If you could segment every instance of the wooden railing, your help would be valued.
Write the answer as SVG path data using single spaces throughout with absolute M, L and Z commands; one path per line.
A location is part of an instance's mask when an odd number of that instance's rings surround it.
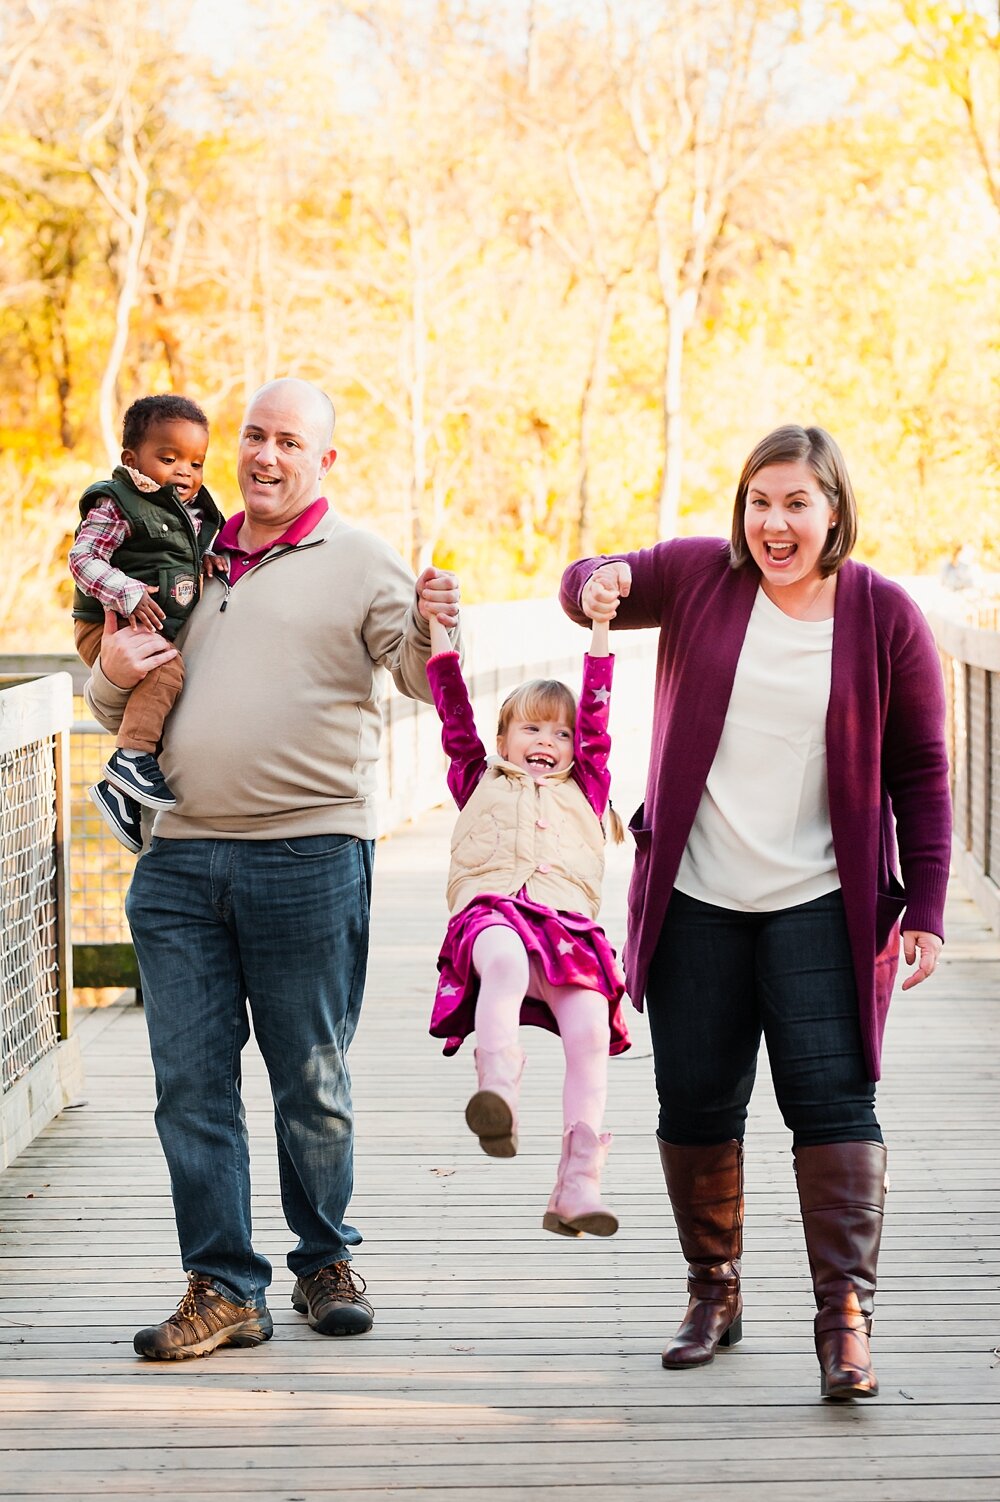
M 968 625 L 931 611 L 929 618 L 941 656 L 948 704 L 948 733 L 955 823 L 953 860 L 956 870 L 994 928 L 1000 930 L 1000 631 Z
M 1000 928 L 1000 632 L 965 624 L 935 608 L 937 600 L 925 604 L 941 653 L 949 704 L 948 730 L 955 815 L 955 865 L 993 927 Z M 112 742 L 90 717 L 80 693 L 88 671 L 72 656 L 45 657 L 0 655 L 0 675 L 34 676 L 69 671 L 76 693 L 68 773 L 72 858 L 72 926 L 77 986 L 135 985 L 137 974 L 121 906 L 134 861 L 113 839 L 84 793 L 99 774 Z M 553 600 L 467 607 L 463 613 L 467 673 L 481 735 L 489 743 L 500 701 L 515 684 L 533 675 L 558 677 L 577 684 L 587 634 L 567 620 Z M 432 709 L 398 694 L 390 684 L 385 704 L 385 731 L 378 792 L 381 834 L 386 834 L 447 799 L 438 721 Z M 612 721 L 615 782 L 640 785 L 648 747 L 656 632 L 615 635 L 616 674 Z

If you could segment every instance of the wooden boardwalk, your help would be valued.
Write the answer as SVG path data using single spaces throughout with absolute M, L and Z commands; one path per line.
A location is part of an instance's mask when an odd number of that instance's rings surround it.
M 275 1340 L 254 1352 L 221 1351 L 208 1360 L 161 1366 L 134 1358 L 133 1329 L 168 1313 L 182 1292 L 166 1180 L 151 1120 L 152 1087 L 141 1011 L 119 1006 L 83 1020 L 87 1090 L 0 1178 L 0 1498 L 92 1498 L 445 1499 L 449 1502 L 658 1498 L 744 1502 L 847 1496 L 854 1502 L 937 1502 L 1000 1498 L 1000 945 L 960 891 L 954 894 L 942 973 L 895 1004 L 880 1104 L 892 1171 L 874 1341 L 883 1395 L 870 1405 L 822 1404 L 811 1340 L 811 1298 L 787 1142 L 762 1069 L 748 1141 L 745 1341 L 707 1369 L 663 1372 L 658 1349 L 683 1308 L 682 1272 L 653 1142 L 655 1115 L 648 1036 L 636 1017 L 632 1052 L 612 1062 L 609 1124 L 616 1135 L 606 1185 L 623 1227 L 611 1242 L 562 1240 L 540 1230 L 559 1145 L 558 1042 L 532 1032 L 520 1155 L 511 1163 L 484 1158 L 461 1117 L 472 1073 L 471 1047 L 447 1061 L 425 1030 L 444 909 L 441 891 L 450 814 L 442 811 L 380 844 L 377 859 L 374 952 L 365 1011 L 352 1056 L 358 1114 L 358 1177 L 352 1218 L 366 1233 L 356 1259 L 378 1312 L 374 1332 L 356 1340 L 322 1340 L 291 1310 L 266 1085 L 255 1056 L 247 1066 L 259 1245 L 274 1262 Z M 627 860 L 616 851 L 605 911 L 617 940 Z

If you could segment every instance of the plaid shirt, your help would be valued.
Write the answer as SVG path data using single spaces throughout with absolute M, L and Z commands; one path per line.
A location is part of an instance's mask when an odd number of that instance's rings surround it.
M 93 508 L 82 523 L 69 555 L 69 568 L 74 579 L 83 592 L 120 616 L 127 617 L 137 608 L 144 594 L 143 585 L 112 565 L 111 557 L 130 535 L 129 524 L 114 501 L 109 496 Z M 202 518 L 195 499 L 188 508 L 196 535 L 201 530 Z

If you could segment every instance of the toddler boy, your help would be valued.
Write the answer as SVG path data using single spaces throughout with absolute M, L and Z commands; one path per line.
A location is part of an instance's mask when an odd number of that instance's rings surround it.
M 202 570 L 225 569 L 228 561 L 208 551 L 224 520 L 202 481 L 209 436 L 207 417 L 193 401 L 176 395 L 153 395 L 136 400 L 124 415 L 122 461 L 110 478 L 89 486 L 80 499 L 81 520 L 68 561 L 76 585 L 73 608 L 76 650 L 89 667 L 99 657 L 106 608 L 134 628 L 157 632 L 171 641 L 198 602 Z M 183 685 L 183 663 L 180 655 L 154 669 L 132 690 L 113 753 L 103 769 L 105 778 L 87 791 L 120 842 L 135 853 L 142 848 L 139 804 L 155 809 L 173 806 L 176 801 L 156 760 L 163 724 Z

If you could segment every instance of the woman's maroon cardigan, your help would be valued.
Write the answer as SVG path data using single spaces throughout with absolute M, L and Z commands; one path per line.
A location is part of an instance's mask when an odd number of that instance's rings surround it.
M 941 935 L 950 856 L 951 808 L 944 730 L 944 695 L 939 658 L 927 624 L 906 591 L 863 565 L 848 560 L 839 572 L 835 606 L 831 688 L 826 727 L 830 817 L 857 984 L 863 1043 L 872 1079 L 879 1079 L 882 1035 L 898 962 L 900 918 L 905 909 L 905 928 Z M 638 1007 L 644 998 L 646 979 L 684 849 L 721 736 L 742 645 L 760 579 L 753 565 L 732 569 L 727 542 L 697 538 L 665 542 L 637 553 L 617 555 L 631 566 L 633 583 L 611 626 L 617 629 L 659 628 L 651 751 L 645 800 L 630 822 L 637 848 L 628 901 L 629 925 L 625 959 L 629 993 Z M 589 625 L 578 604 L 586 581 L 605 557 L 573 563 L 562 576 L 561 603 L 572 620 Z M 897 840 L 902 886 L 897 874 Z

